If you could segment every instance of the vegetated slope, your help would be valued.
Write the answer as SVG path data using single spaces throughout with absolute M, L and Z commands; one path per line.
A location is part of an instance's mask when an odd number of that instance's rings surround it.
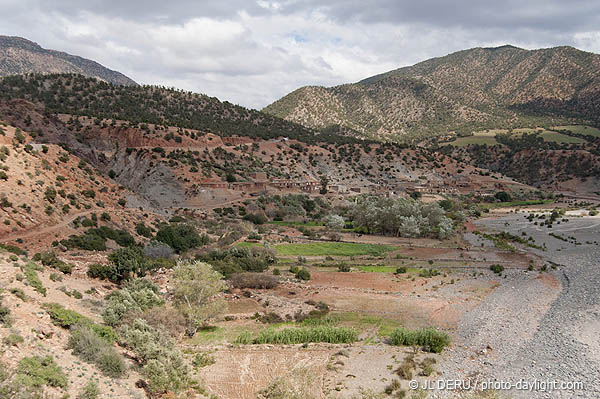
M 0 36 L 0 76 L 15 75 L 33 73 L 78 73 L 83 75 L 100 79 L 117 85 L 137 85 L 134 81 L 121 73 L 109 69 L 94 61 L 62 52 L 45 49 L 35 43 L 23 38 L 18 37 Z
M 127 121 L 135 124 L 146 123 L 192 129 L 215 133 L 222 136 L 240 135 L 267 139 L 272 138 L 287 137 L 309 142 L 324 141 L 338 142 L 353 139 L 325 133 L 318 134 L 315 130 L 254 110 L 248 109 L 204 95 L 157 86 L 131 86 L 113 85 L 80 75 L 64 74 L 45 75 L 11 76 L 0 80 L 0 98 L 15 99 L 25 99 L 45 107 L 46 111 L 53 114 L 59 113 Z
M 542 124 L 552 119 L 558 120 L 572 118 L 596 125 L 600 124 L 598 113 L 600 109 L 600 55 L 581 51 L 571 47 L 559 47 L 529 51 L 511 46 L 493 48 L 477 48 L 461 51 L 372 77 L 356 83 L 327 88 L 319 87 L 304 87 L 293 92 L 265 108 L 264 112 L 316 128 L 321 128 L 331 125 L 342 125 L 356 130 L 367 136 L 378 138 L 419 137 L 433 136 L 451 131 L 467 133 L 477 128 L 502 127 L 514 127 Z
M 39 234 L 44 229 L 53 227 L 72 220 L 78 216 L 88 216 L 93 213 L 101 214 L 108 211 L 117 220 L 116 213 L 124 207 L 118 201 L 131 197 L 131 193 L 104 176 L 90 164 L 56 145 L 35 143 L 32 137 L 20 129 L 0 122 L 0 222 L 0 240 L 12 240 L 25 237 L 28 233 Z M 47 234 L 49 240 L 54 240 L 54 234 Z M 62 226 L 63 233 L 66 226 Z

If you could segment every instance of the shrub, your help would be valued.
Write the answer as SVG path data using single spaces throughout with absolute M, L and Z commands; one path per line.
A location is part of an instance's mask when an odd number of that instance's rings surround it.
M 490 266 L 490 270 L 494 272 L 496 274 L 500 274 L 504 271 L 504 267 L 502 265 L 498 264 L 494 264 Z
M 107 303 L 103 313 L 103 319 L 106 324 L 112 326 L 119 325 L 122 321 L 124 316 L 129 312 L 142 312 L 155 306 L 161 306 L 164 302 L 159 294 L 158 289 L 151 281 L 143 279 L 136 279 L 128 282 L 123 288 L 108 295 L 106 298 Z
M 137 224 L 135 229 L 137 234 L 141 236 L 143 236 L 147 238 L 151 238 L 152 236 L 152 229 L 149 227 L 144 224 L 146 223 L 141 222 Z
M 44 266 L 47 266 L 52 268 L 57 269 L 63 273 L 70 274 L 72 271 L 73 266 L 64 262 L 60 260 L 54 252 L 50 251 L 51 252 L 46 252 L 39 254 L 39 259 Z M 38 258 L 37 253 L 34 257 L 34 260 Z
M 196 259 L 212 264 L 213 268 L 222 274 L 227 278 L 233 274 L 245 271 L 252 272 L 261 272 L 265 270 L 277 260 L 272 250 L 258 247 L 248 248 L 231 247 L 225 250 L 213 250 L 205 254 L 196 256 Z
M 311 277 L 310 272 L 305 268 L 299 269 L 295 276 L 300 280 L 307 281 L 311 279 Z
M 80 325 L 89 327 L 93 331 L 101 338 L 108 342 L 112 342 L 117 341 L 117 336 L 114 330 L 109 326 L 102 326 L 95 323 L 90 319 L 72 310 L 66 309 L 62 305 L 55 303 L 43 304 L 54 324 L 64 328 L 69 328 L 76 325 Z
M 279 276 L 281 273 L 279 268 L 274 268 L 273 271 L 273 275 L 275 276 Z
M 43 357 L 37 356 L 25 357 L 18 363 L 17 370 L 17 380 L 19 384 L 24 386 L 41 387 L 45 385 L 55 387 L 66 388 L 67 384 L 67 377 L 61 369 L 50 356 Z
M 77 395 L 77 399 L 97 399 L 100 394 L 100 391 L 96 382 L 92 380 L 90 380 L 83 388 L 79 394 Z
M 336 344 L 347 343 L 352 343 L 356 341 L 358 337 L 358 332 L 352 328 L 338 327 L 316 326 L 318 327 L 301 327 L 285 328 L 280 330 L 268 329 L 261 331 L 251 342 L 255 344 L 290 344 L 313 343 L 319 342 Z
M 13 294 L 24 302 L 27 302 L 27 298 L 23 290 L 19 288 L 11 288 L 10 291 Z
M 92 264 L 88 266 L 87 276 L 91 278 L 105 279 L 109 280 L 113 273 L 113 267 L 110 265 L 96 264 Z
M 444 348 L 450 344 L 450 337 L 447 333 L 439 331 L 433 328 L 425 328 L 417 330 L 409 330 L 401 327 L 394 330 L 391 336 L 391 344 L 398 346 L 402 345 L 409 346 L 421 346 L 424 350 L 435 353 L 441 353 Z
M 3 343 L 6 345 L 11 346 L 15 346 L 19 344 L 19 343 L 23 343 L 24 341 L 23 337 L 18 334 L 12 333 L 7 336 L 3 338 Z
M 243 217 L 243 220 L 246 220 L 251 222 L 256 225 L 261 225 L 267 222 L 267 218 L 261 213 L 257 214 L 248 214 Z
M 241 288 L 270 289 L 274 288 L 278 285 L 278 281 L 275 277 L 263 274 L 257 273 L 236 273 L 231 276 L 231 281 L 234 288 Z
M 37 292 L 45 296 L 46 296 L 47 291 L 45 287 L 43 287 L 42 283 L 37 274 L 34 268 L 28 264 L 25 269 L 24 273 L 27 280 L 30 286 Z
M 349 272 L 351 271 L 351 267 L 349 265 L 345 264 L 342 264 L 338 266 L 338 271 L 341 272 Z
M 188 250 L 208 243 L 208 236 L 204 235 L 200 236 L 193 225 L 178 223 L 163 226 L 158 231 L 156 235 L 157 240 L 168 245 L 178 253 L 186 252 Z
M 67 348 L 72 350 L 74 355 L 78 356 L 86 362 L 95 364 L 104 374 L 113 378 L 119 378 L 125 373 L 126 369 L 125 363 L 121 355 L 116 352 L 112 345 L 111 345 L 97 335 L 90 327 L 83 325 L 76 325 L 71 328 L 71 336 L 68 342 Z
M 0 296 L 0 325 L 9 326 L 10 326 L 12 320 L 10 316 L 11 312 L 9 308 L 2 304 L 2 299 Z
M 176 393 L 190 386 L 192 382 L 190 373 L 182 354 L 176 347 L 172 339 L 167 336 L 161 331 L 151 326 L 142 319 L 137 319 L 129 326 L 124 326 L 121 330 L 122 344 L 133 351 L 143 367 L 141 372 L 148 380 L 148 389 L 154 394 L 172 391 Z
M 116 282 L 120 282 L 125 279 L 131 278 L 136 273 L 141 276 L 146 270 L 146 261 L 140 249 L 136 247 L 132 248 L 124 248 L 118 249 L 111 253 L 108 257 L 112 267 L 110 271 L 109 280 Z
M 420 269 L 419 275 L 420 277 L 429 278 L 440 275 L 440 272 L 435 269 L 422 269 L 421 271 Z
M 110 221 L 111 219 L 111 217 L 109 213 L 105 212 L 103 212 L 100 217 L 101 220 L 104 221 Z
M 407 268 L 402 266 L 403 267 L 398 267 L 396 270 L 396 274 L 402 274 L 407 273 Z
M 27 252 L 24 250 L 16 246 L 7 244 L 1 244 L 0 242 L 0 249 L 1 249 L 19 256 L 26 256 Z
M 192 362 L 193 365 L 198 368 L 202 368 L 213 364 L 216 362 L 214 358 L 214 357 L 207 353 L 197 353 L 194 358 Z

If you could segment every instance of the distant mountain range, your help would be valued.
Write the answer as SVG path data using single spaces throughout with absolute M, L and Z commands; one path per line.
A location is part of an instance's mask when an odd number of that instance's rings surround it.
M 453 131 L 465 134 L 477 129 L 500 127 L 519 127 L 541 125 L 563 121 L 575 121 L 596 125 L 600 125 L 600 55 L 582 51 L 571 47 L 559 47 L 536 50 L 527 50 L 511 46 L 492 48 L 475 48 L 432 59 L 365 79 L 357 83 L 330 87 L 309 86 L 298 89 L 265 108 L 263 112 L 317 129 L 342 127 L 376 139 L 407 137 L 421 138 L 444 134 Z
M 94 61 L 62 52 L 44 49 L 36 43 L 19 37 L 0 36 L 0 76 L 34 73 L 74 73 L 96 78 L 118 85 L 137 85 L 134 81 L 121 73 L 109 69 Z

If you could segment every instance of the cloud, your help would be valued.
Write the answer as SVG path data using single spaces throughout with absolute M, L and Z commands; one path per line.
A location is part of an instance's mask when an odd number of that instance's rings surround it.
M 374 0 L 369 2 L 354 0 L 331 0 L 327 2 L 312 0 L 228 0 L 179 1 L 101 0 L 0 0 L 3 13 L 0 18 L 5 34 L 19 35 L 35 41 L 44 47 L 60 50 L 95 60 L 112 69 L 119 70 L 141 83 L 167 85 L 203 93 L 246 106 L 260 108 L 303 85 L 334 85 L 357 81 L 372 75 L 466 48 L 510 43 L 527 49 L 571 44 L 588 51 L 599 51 L 600 30 L 597 26 L 600 2 L 580 0 L 575 8 L 566 2 L 551 0 L 484 2 L 476 0 L 422 0 L 418 2 L 403 0 Z

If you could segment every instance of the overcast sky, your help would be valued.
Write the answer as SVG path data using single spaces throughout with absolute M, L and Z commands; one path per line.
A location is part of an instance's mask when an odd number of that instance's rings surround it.
M 59 50 L 92 59 L 123 73 L 140 83 L 167 85 L 203 93 L 246 106 L 259 109 L 295 89 L 305 85 L 333 85 L 357 81 L 372 75 L 466 48 L 510 44 L 529 49 L 569 44 L 584 50 L 600 53 L 600 0 L 496 0 L 349 0 L 285 0 L 279 1 L 257 0 L 0 0 L 0 34 L 21 36 L 39 43 L 43 47 Z

